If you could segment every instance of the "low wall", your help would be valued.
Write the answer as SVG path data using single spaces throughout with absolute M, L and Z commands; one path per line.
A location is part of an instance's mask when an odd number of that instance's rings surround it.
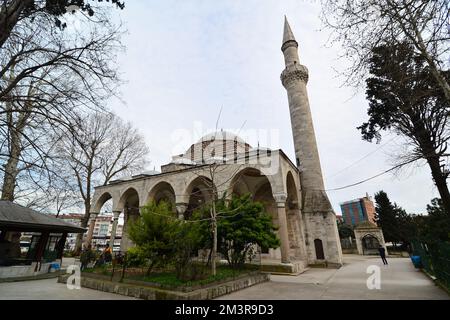
M 42 263 L 41 266 L 40 270 L 39 270 L 35 272 L 36 263 L 35 262 L 30 265 L 26 265 L 10 266 L 0 267 L 0 279 L 12 278 L 29 277 L 44 274 L 49 272 L 50 264 L 52 263 Z
M 270 276 L 267 274 L 256 273 L 244 276 L 225 282 L 219 284 L 215 284 L 188 292 L 175 291 L 157 288 L 141 284 L 131 283 L 125 279 L 122 283 L 114 282 L 104 279 L 100 279 L 98 275 L 93 276 L 88 273 L 82 273 L 80 281 L 82 287 L 112 293 L 148 300 L 210 300 L 226 294 L 246 288 L 269 280 Z M 67 280 L 70 275 L 66 274 L 58 277 L 58 282 L 67 284 Z

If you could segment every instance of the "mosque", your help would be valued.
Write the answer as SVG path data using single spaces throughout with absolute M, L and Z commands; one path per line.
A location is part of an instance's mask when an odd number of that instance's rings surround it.
M 126 223 L 139 215 L 139 209 L 151 200 L 157 201 L 164 200 L 172 203 L 180 219 L 188 219 L 194 210 L 212 199 L 212 190 L 216 191 L 218 196 L 250 193 L 255 201 L 263 203 L 267 212 L 272 216 L 281 244 L 279 249 L 261 249 L 261 263 L 286 273 L 294 274 L 302 272 L 307 266 L 321 264 L 338 267 L 342 266 L 342 254 L 335 214 L 325 191 L 320 162 L 307 93 L 308 69 L 299 62 L 298 44 L 286 18 L 281 49 L 286 63 L 281 75 L 281 82 L 287 92 L 296 159 L 292 162 L 282 150 L 272 150 L 265 148 L 253 148 L 238 136 L 226 131 L 221 131 L 206 135 L 188 148 L 184 154 L 173 156 L 172 161 L 161 167 L 161 172 L 153 171 L 122 179 L 115 180 L 104 186 L 96 186 L 91 209 L 91 218 L 87 241 L 90 242 L 96 218 L 105 202 L 112 199 L 114 218 L 113 230 L 110 243 L 113 243 L 119 215 L 124 213 L 125 227 L 122 237 L 121 250 L 125 250 L 134 244 L 127 238 Z

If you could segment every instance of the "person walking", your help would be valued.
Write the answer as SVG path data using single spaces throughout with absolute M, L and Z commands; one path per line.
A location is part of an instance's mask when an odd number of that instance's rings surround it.
M 385 249 L 381 244 L 378 249 L 379 253 L 384 265 L 388 265 L 388 263 L 386 257 L 386 251 Z

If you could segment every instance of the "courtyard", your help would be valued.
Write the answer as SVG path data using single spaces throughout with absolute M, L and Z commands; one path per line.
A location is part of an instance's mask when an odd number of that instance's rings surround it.
M 345 265 L 339 269 L 324 269 L 312 268 L 298 276 L 289 276 L 271 275 L 271 281 L 242 290 L 219 298 L 224 300 L 231 299 L 235 300 L 248 299 L 278 299 L 283 300 L 288 299 L 297 300 L 310 299 L 314 300 L 321 299 L 385 299 L 389 300 L 404 299 L 437 299 L 442 300 L 450 298 L 447 293 L 434 284 L 425 274 L 414 268 L 409 258 L 390 258 L 388 266 L 383 266 L 379 258 L 370 256 L 344 255 Z M 0 283 L 0 300 L 18 300 L 22 299 L 43 300 L 61 299 L 66 300 L 96 299 L 100 300 L 121 299 L 132 299 L 125 296 L 83 288 L 79 290 L 68 290 L 64 284 L 57 283 L 57 279 L 47 279 L 30 281 Z M 369 265 L 378 265 L 381 270 L 381 289 L 367 290 L 366 281 L 369 276 L 366 272 Z

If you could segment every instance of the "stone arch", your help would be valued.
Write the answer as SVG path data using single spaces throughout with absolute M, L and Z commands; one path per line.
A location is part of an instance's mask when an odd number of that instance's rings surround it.
M 290 255 L 296 258 L 302 258 L 306 253 L 306 249 L 304 246 L 303 234 L 301 217 L 300 208 L 299 193 L 299 189 L 294 178 L 293 172 L 289 170 L 286 175 L 285 180 L 286 193 L 287 195 L 285 209 L 286 207 L 286 214 Z
M 254 201 L 262 203 L 267 213 L 272 217 L 272 221 L 275 226 L 279 226 L 277 206 L 274 196 L 274 192 L 270 178 L 262 173 L 259 169 L 248 167 L 241 170 L 231 179 L 228 191 L 229 196 L 236 195 L 240 196 L 249 193 Z M 280 249 L 274 249 L 260 248 L 264 258 L 275 259 L 280 259 L 281 255 Z
M 288 171 L 285 181 L 286 189 L 287 196 L 286 205 L 288 209 L 299 209 L 299 196 L 298 191 L 299 189 L 295 182 L 294 176 L 293 175 L 291 171 Z
M 380 239 L 376 236 L 370 233 L 367 233 L 361 237 L 362 251 L 363 249 L 363 255 L 368 254 L 374 254 L 378 253 L 378 249 L 381 243 Z
M 275 182 L 273 176 L 268 175 L 264 175 L 259 169 L 252 167 L 246 167 L 236 173 L 230 181 L 227 191 L 227 194 L 231 195 L 233 193 L 241 195 L 247 193 L 251 193 L 260 187 L 264 184 L 268 182 L 273 193 L 275 190 Z
M 139 208 L 139 195 L 138 191 L 134 188 L 130 187 L 125 190 L 125 191 L 121 193 L 118 205 L 119 210 L 121 210 L 133 208 Z
M 133 242 L 129 238 L 127 231 L 130 221 L 135 221 L 139 216 L 139 194 L 137 190 L 133 187 L 129 187 L 121 194 L 118 205 L 118 210 L 123 210 L 124 214 L 124 224 L 121 243 L 121 251 L 127 251 L 130 247 L 134 246 Z
M 100 213 L 100 211 L 102 207 L 108 200 L 113 199 L 114 202 L 114 200 L 112 196 L 109 192 L 103 192 L 96 200 L 92 209 L 91 208 L 91 212 L 96 213 Z
M 188 183 L 186 188 L 183 194 L 186 195 L 187 203 L 187 208 L 184 214 L 185 218 L 189 219 L 195 210 L 201 207 L 209 204 L 213 199 L 213 191 L 215 187 L 212 181 L 208 177 L 204 176 L 196 176 Z
M 154 185 L 148 193 L 148 195 L 145 203 L 147 203 L 152 200 L 158 203 L 162 200 L 163 200 L 171 204 L 174 209 L 175 209 L 176 199 L 176 194 L 174 189 L 170 183 L 166 181 L 161 181 Z

